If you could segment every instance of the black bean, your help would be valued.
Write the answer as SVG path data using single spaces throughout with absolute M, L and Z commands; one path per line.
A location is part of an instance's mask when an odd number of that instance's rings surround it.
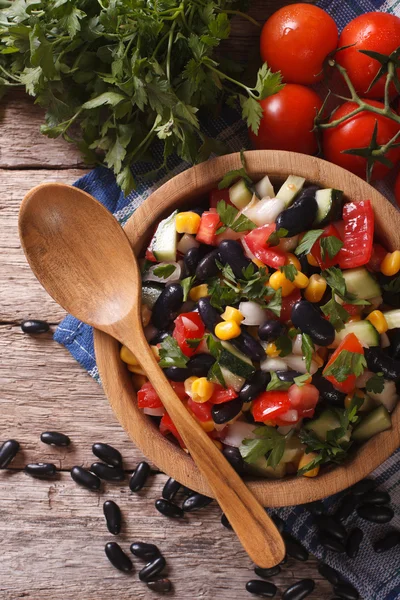
M 194 247 L 189 249 L 186 253 L 183 258 L 184 262 L 185 272 L 186 276 L 192 276 L 195 274 L 196 268 L 202 256 L 202 253 L 199 247 Z
M 301 266 L 301 271 L 309 277 L 314 274 L 320 274 L 320 268 L 317 266 L 310 265 L 308 261 L 307 256 L 306 254 L 302 254 L 298 256 Z
M 358 600 L 359 596 L 359 594 L 357 590 L 350 584 L 346 583 L 339 583 L 338 585 L 334 586 L 334 591 L 339 597 L 344 599 L 345 600 Z
M 224 265 L 229 264 L 236 278 L 243 278 L 243 272 L 252 262 L 244 255 L 243 246 L 238 241 L 232 240 L 225 240 L 220 243 L 218 248 L 220 255 L 221 263 Z
M 355 559 L 358 554 L 361 543 L 363 539 L 364 533 L 360 528 L 356 527 L 350 533 L 346 543 L 346 553 L 350 558 Z
M 230 343 L 243 353 L 249 356 L 249 358 L 255 361 L 259 361 L 265 358 L 265 350 L 257 340 L 249 333 L 245 330 L 242 330 L 242 334 L 239 336 L 230 340 Z
M 74 481 L 80 485 L 88 489 L 93 490 L 99 490 L 101 485 L 101 480 L 94 474 L 83 468 L 79 466 L 74 466 L 71 470 L 71 476 Z
M 214 249 L 203 258 L 199 261 L 195 271 L 195 276 L 198 281 L 204 281 L 210 278 L 217 276 L 220 272 L 216 261 L 220 261 L 220 256 L 219 249 Z
M 4 442 L 0 449 L 0 468 L 2 469 L 7 467 L 12 461 L 15 457 L 18 452 L 20 447 L 19 443 L 15 440 L 11 440 Z
M 199 299 L 198 304 L 198 308 L 200 316 L 205 326 L 209 331 L 214 332 L 215 326 L 223 320 L 220 315 L 216 309 L 212 306 L 209 298 L 204 297 Z
M 150 341 L 150 345 L 156 345 L 160 343 L 167 337 L 170 335 L 170 332 L 165 330 L 159 330 Z
M 169 501 L 164 499 L 158 499 L 155 503 L 155 508 L 162 514 L 167 517 L 174 518 L 181 518 L 185 515 L 183 509 Z
M 66 435 L 62 433 L 58 432 L 43 432 L 40 437 L 41 441 L 46 444 L 61 447 L 69 446 L 71 442 L 70 438 Z
M 262 597 L 270 597 L 270 598 L 274 597 L 277 591 L 277 587 L 273 584 L 269 582 L 257 580 L 249 580 L 246 585 L 246 590 L 250 593 Z
M 375 490 L 365 493 L 360 500 L 364 503 L 378 505 L 382 505 L 389 504 L 391 499 L 389 493 L 383 490 Z
M 164 289 L 156 301 L 153 307 L 151 321 L 153 325 L 159 329 L 167 329 L 172 320 L 174 319 L 182 304 L 183 300 L 183 287 L 178 283 L 171 283 L 166 285 Z
M 169 478 L 165 484 L 162 491 L 162 497 L 167 500 L 173 500 L 176 494 L 180 489 L 181 488 L 181 484 L 174 479 L 173 478 Z
M 391 531 L 381 538 L 375 542 L 373 546 L 374 550 L 378 553 L 382 553 L 387 551 L 395 547 L 400 544 L 400 531 Z
M 295 583 L 286 589 L 282 596 L 282 600 L 302 600 L 312 593 L 315 587 L 315 582 L 311 579 L 304 579 Z
M 185 500 L 183 503 L 182 508 L 185 512 L 189 512 L 193 511 L 198 510 L 207 506 L 213 501 L 213 499 L 199 493 L 195 492 L 187 498 Z
M 155 592 L 162 593 L 167 593 L 171 591 L 172 589 L 172 585 L 170 580 L 166 578 L 162 578 L 164 579 L 160 579 L 152 581 L 148 581 L 147 583 L 147 587 L 153 591 Z
M 322 545 L 327 549 L 334 552 L 339 553 L 345 553 L 345 548 L 344 544 L 335 537 L 326 532 L 321 532 L 319 535 L 319 540 Z
M 128 572 L 132 571 L 133 566 L 131 561 L 129 557 L 122 549 L 118 543 L 114 542 L 110 542 L 105 545 L 105 552 L 107 557 L 113 566 L 117 569 L 124 572 Z
M 349 495 L 344 496 L 341 501 L 335 514 L 335 518 L 341 520 L 345 520 L 353 513 L 357 506 L 359 502 L 359 497 L 352 494 L 347 494 Z
M 197 354 L 190 359 L 187 364 L 187 367 L 191 376 L 202 377 L 206 377 L 210 369 L 215 362 L 215 358 L 208 354 L 199 353 L 201 354 Z
M 364 504 L 358 507 L 357 512 L 360 517 L 368 521 L 382 524 L 390 522 L 394 516 L 394 512 L 392 508 L 385 506 L 378 506 L 371 504 Z
M 320 501 L 316 501 L 304 505 L 305 508 L 314 515 L 320 516 L 324 514 L 325 514 L 325 508 L 322 502 Z
M 165 568 L 166 564 L 165 558 L 163 556 L 159 556 L 147 564 L 140 570 L 139 575 L 139 579 L 144 582 L 146 582 L 152 579 L 158 575 Z
M 329 405 L 337 406 L 342 408 L 344 404 L 344 400 L 346 396 L 346 394 L 336 390 L 330 381 L 320 375 L 315 374 L 312 380 L 313 384 L 319 390 L 320 394 L 319 399 Z
M 285 543 L 287 554 L 291 557 L 297 560 L 302 561 L 307 561 L 309 557 L 309 553 L 308 552 L 301 543 L 290 534 L 284 532 L 282 535 Z
M 237 473 L 242 474 L 247 470 L 246 464 L 243 459 L 238 448 L 230 446 L 224 446 L 223 453 L 225 457 Z
M 245 382 L 240 390 L 239 394 L 239 398 L 245 403 L 249 402 L 255 399 L 261 392 L 265 391 L 268 384 L 271 378 L 270 374 L 261 370 L 257 370 L 251 378 Z
M 163 369 L 164 373 L 168 380 L 179 382 L 183 382 L 191 375 L 187 367 L 181 367 L 174 366 Z
M 259 326 L 258 331 L 258 335 L 260 339 L 264 341 L 271 342 L 275 341 L 277 338 L 286 333 L 286 327 L 281 323 L 278 320 L 272 319 L 265 322 Z
M 50 330 L 50 325 L 46 321 L 34 319 L 29 319 L 21 322 L 21 328 L 24 333 L 31 334 L 39 334 L 47 332 Z
M 326 533 L 342 542 L 346 541 L 347 532 L 344 526 L 337 520 L 333 517 L 329 515 L 320 515 L 315 517 L 315 522 L 320 531 L 326 532 Z
M 276 231 L 282 228 L 288 231 L 287 236 L 291 237 L 309 229 L 312 225 L 315 219 L 317 213 L 318 207 L 315 196 L 307 194 L 301 194 L 290 207 L 281 212 L 276 221 Z
M 271 519 L 274 523 L 280 533 L 282 533 L 285 527 L 285 522 L 279 515 L 273 514 L 271 515 Z
M 150 472 L 150 466 L 147 462 L 143 461 L 138 464 L 130 479 L 129 484 L 130 490 L 133 492 L 138 492 L 142 489 L 146 482 L 148 476 Z
M 31 476 L 41 478 L 52 477 L 56 475 L 56 465 L 51 463 L 31 463 L 26 465 L 24 469 L 25 473 Z
M 113 447 L 105 443 L 96 442 L 92 447 L 92 451 L 94 455 L 107 464 L 112 466 L 122 468 L 122 457 L 119 451 Z
M 232 530 L 233 529 L 228 520 L 225 514 L 223 513 L 221 516 L 221 524 L 226 528 L 230 530 Z
M 382 349 L 378 347 L 365 348 L 365 356 L 368 369 L 376 373 L 383 372 L 384 378 L 396 381 L 400 380 L 400 361 L 394 359 L 390 356 Z
M 363 479 L 355 484 L 351 489 L 351 493 L 356 496 L 360 496 L 376 487 L 376 483 L 374 480 L 370 479 Z
M 100 478 L 106 481 L 115 481 L 113 482 L 123 481 L 125 478 L 125 473 L 122 469 L 110 466 L 100 462 L 96 462 L 91 465 L 90 470 L 92 472 Z
M 109 500 L 103 503 L 103 512 L 105 517 L 108 530 L 111 534 L 115 535 L 120 534 L 122 517 L 120 509 L 118 505 L 112 500 Z
M 214 404 L 211 410 L 212 420 L 217 424 L 223 424 L 229 422 L 241 412 L 243 405 L 243 400 L 238 396 L 232 400 L 219 404 Z
M 150 543 L 140 542 L 133 542 L 130 547 L 130 551 L 136 556 L 147 561 L 150 561 L 162 554 L 156 545 Z
M 387 334 L 389 337 L 390 341 L 390 345 L 388 349 L 389 354 L 396 360 L 400 360 L 400 328 L 396 328 L 388 331 Z
M 318 571 L 321 575 L 323 577 L 333 585 L 337 585 L 338 583 L 342 581 L 342 576 L 333 568 L 326 564 L 322 562 L 318 564 Z
M 262 578 L 266 579 L 278 575 L 281 571 L 280 565 L 276 565 L 276 566 L 269 568 L 263 568 L 256 566 L 254 569 L 255 574 Z
M 294 378 L 299 376 L 303 374 L 294 370 L 288 370 L 286 371 L 276 371 L 276 374 L 280 381 L 289 382 L 293 382 Z
M 292 307 L 291 319 L 294 326 L 310 336 L 314 343 L 323 346 L 329 346 L 333 341 L 335 337 L 335 330 L 332 324 L 324 318 L 319 310 L 312 303 L 305 300 L 301 300 Z

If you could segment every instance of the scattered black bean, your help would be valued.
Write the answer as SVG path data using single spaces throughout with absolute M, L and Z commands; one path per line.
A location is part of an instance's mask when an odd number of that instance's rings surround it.
M 292 307 L 291 319 L 294 327 L 298 328 L 304 333 L 309 335 L 314 343 L 323 346 L 329 346 L 333 341 L 335 337 L 335 330 L 332 324 L 324 318 L 321 312 L 312 303 L 305 300 L 300 300 Z
M 182 486 L 181 485 L 181 484 L 174 479 L 173 478 L 169 478 L 165 484 L 162 491 L 162 497 L 167 500 L 173 500 L 173 499 Z
M 390 340 L 390 345 L 388 349 L 389 354 L 395 359 L 398 360 L 400 359 L 400 328 L 396 328 L 389 330 L 387 333 Z
M 168 283 L 165 287 L 153 306 L 151 321 L 154 326 L 159 329 L 167 329 L 170 323 L 174 319 L 182 304 L 183 300 L 183 287 L 178 283 Z
M 216 325 L 222 321 L 220 315 L 216 309 L 212 306 L 209 297 L 204 297 L 200 298 L 197 305 L 198 307 L 199 314 L 206 328 L 210 331 L 214 331 Z
M 346 494 L 341 501 L 335 514 L 335 518 L 341 520 L 341 521 L 345 520 L 353 513 L 357 506 L 361 498 L 352 494 Z
M 376 487 L 376 483 L 374 480 L 370 479 L 363 479 L 354 485 L 351 489 L 351 494 L 355 495 L 356 496 L 360 496 Z
M 226 528 L 230 530 L 232 530 L 233 529 L 228 520 L 225 514 L 223 513 L 221 516 L 221 524 Z
M 252 262 L 244 255 L 243 246 L 238 241 L 232 240 L 224 240 L 219 244 L 218 251 L 219 249 L 221 263 L 225 265 L 228 264 L 237 278 L 243 278 L 243 270 L 247 268 Z
M 275 319 L 270 319 L 272 320 L 268 320 L 259 326 L 258 331 L 258 335 L 260 339 L 264 341 L 271 342 L 275 341 L 277 338 L 286 333 L 286 327 L 279 321 Z
M 270 598 L 274 597 L 277 591 L 277 587 L 273 584 L 269 582 L 257 580 L 249 580 L 246 585 L 246 590 L 250 593 L 258 596 L 265 597 L 270 597 Z
M 70 438 L 66 435 L 62 433 L 58 432 L 43 432 L 40 437 L 41 441 L 46 444 L 61 447 L 69 446 L 71 442 Z
M 230 340 L 231 344 L 254 361 L 259 361 L 265 358 L 265 350 L 257 340 L 246 330 L 242 329 L 241 335 L 237 337 Z
M 93 490 L 99 490 L 101 485 L 101 480 L 94 474 L 90 472 L 82 467 L 78 466 L 74 466 L 71 470 L 71 476 L 74 481 L 78 484 L 88 489 Z
M 7 467 L 12 461 L 15 457 L 18 452 L 20 447 L 19 443 L 15 440 L 10 439 L 4 442 L 0 449 L 0 468 L 3 469 Z
M 204 281 L 210 278 L 217 276 L 219 273 L 219 269 L 216 261 L 220 261 L 220 254 L 219 249 L 215 249 L 210 252 L 203 258 L 199 261 L 195 270 L 195 276 L 198 281 Z
M 133 542 L 130 547 L 130 551 L 136 556 L 147 561 L 151 561 L 162 554 L 156 545 L 150 543 L 140 542 Z
M 225 457 L 238 474 L 243 474 L 247 470 L 246 465 L 243 459 L 238 448 L 230 446 L 224 446 L 223 453 Z
M 125 473 L 122 469 L 110 466 L 100 462 L 96 462 L 91 465 L 90 470 L 92 472 L 103 480 L 116 482 L 125 480 Z
M 319 536 L 319 540 L 322 545 L 327 549 L 334 552 L 339 553 L 345 553 L 345 548 L 344 544 L 335 537 L 330 535 L 326 532 L 321 532 Z
M 207 506 L 213 501 L 213 499 L 199 493 L 195 492 L 187 498 L 185 500 L 183 503 L 182 508 L 185 512 L 189 512 L 193 511 L 198 510 Z
M 109 500 L 103 503 L 103 512 L 105 517 L 108 530 L 111 534 L 116 535 L 120 533 L 121 528 L 121 524 L 122 518 L 120 508 L 113 500 Z
M 325 514 L 325 509 L 324 504 L 320 501 L 316 501 L 304 505 L 305 508 L 314 515 L 320 516 Z
M 304 579 L 295 583 L 286 589 L 282 596 L 282 600 L 302 600 L 312 593 L 315 587 L 315 582 L 311 579 Z
M 320 400 L 329 405 L 343 407 L 346 394 L 339 391 L 335 389 L 331 382 L 329 381 L 321 375 L 315 374 L 312 379 L 313 383 L 320 393 Z
M 150 472 L 150 466 L 147 462 L 143 461 L 137 465 L 136 469 L 132 475 L 129 482 L 129 487 L 132 492 L 138 492 L 142 489 L 146 482 L 148 476 Z
M 291 237 L 309 229 L 312 225 L 317 213 L 318 206 L 315 197 L 315 191 L 313 196 L 304 190 L 290 207 L 281 212 L 276 219 L 276 230 L 282 228 L 288 231 L 287 236 Z
M 243 401 L 239 396 L 229 401 L 218 404 L 214 404 L 211 410 L 212 419 L 216 424 L 221 425 L 230 421 L 237 416 L 241 412 L 243 405 Z
M 346 553 L 349 557 L 353 559 L 357 557 L 364 534 L 360 528 L 356 527 L 350 533 L 346 543 Z
M 271 515 L 271 519 L 274 523 L 280 533 L 282 533 L 285 527 L 285 522 L 279 515 L 273 514 Z
M 105 552 L 107 557 L 113 566 L 117 569 L 124 572 L 128 572 L 132 571 L 133 566 L 131 561 L 129 557 L 122 549 L 118 543 L 114 542 L 110 542 L 105 545 Z
M 152 579 L 158 575 L 165 568 L 166 564 L 165 558 L 161 555 L 156 558 L 147 564 L 140 570 L 139 575 L 139 580 L 146 582 Z
M 302 561 L 307 561 L 309 557 L 309 554 L 305 547 L 296 539 L 290 534 L 284 532 L 282 535 L 285 543 L 287 554 L 291 557 L 297 560 Z
M 21 328 L 24 333 L 31 334 L 39 334 L 47 332 L 50 330 L 50 325 L 46 321 L 34 319 L 29 319 L 21 322 Z
M 383 506 L 378 506 L 371 504 L 364 504 L 358 507 L 357 512 L 360 517 L 368 521 L 382 524 L 390 522 L 394 516 L 394 512 L 391 507 Z
M 174 518 L 181 518 L 185 515 L 183 509 L 169 501 L 164 499 L 158 499 L 155 503 L 155 508 L 162 514 L 167 517 Z
M 339 597 L 344 599 L 345 600 L 358 600 L 359 596 L 359 594 L 357 590 L 350 584 L 346 583 L 339 583 L 338 585 L 334 586 L 334 591 Z
M 239 394 L 239 398 L 245 403 L 249 402 L 255 399 L 259 394 L 265 390 L 271 378 L 270 374 L 261 370 L 257 370 L 251 378 L 245 382 L 240 390 Z
M 318 564 L 318 571 L 321 575 L 323 577 L 333 585 L 337 585 L 338 583 L 342 581 L 342 577 L 339 572 L 336 571 L 336 570 L 325 563 L 322 562 Z
M 266 579 L 269 578 L 273 577 L 277 575 L 281 572 L 281 569 L 279 565 L 269 568 L 263 568 L 256 566 L 254 569 L 255 574 L 262 578 Z
M 190 375 L 188 368 L 184 367 L 171 366 L 163 369 L 164 373 L 168 380 L 179 382 L 184 382 Z
M 280 381 L 289 382 L 293 382 L 294 378 L 302 375 L 303 374 L 299 372 L 294 370 L 288 370 L 286 371 L 276 371 L 276 374 Z
M 215 362 L 215 358 L 209 354 L 205 354 L 201 353 L 191 357 L 187 364 L 187 367 L 189 371 L 191 376 L 202 377 L 207 376 L 208 372 Z
M 378 553 L 382 553 L 387 551 L 395 547 L 400 544 L 400 531 L 391 531 L 381 538 L 375 542 L 373 546 L 374 550 Z
M 186 276 L 192 276 L 195 274 L 196 268 L 201 258 L 202 254 L 200 248 L 194 247 L 188 250 L 184 256 L 183 261 L 184 259 L 184 265 L 186 273 Z
M 347 532 L 344 526 L 337 520 L 333 517 L 329 515 L 320 515 L 315 517 L 315 522 L 320 531 L 325 532 L 342 542 L 346 541 Z
M 117 449 L 105 443 L 96 442 L 98 443 L 93 444 L 92 449 L 93 454 L 108 465 L 121 468 L 122 466 L 122 455 Z
M 156 345 L 160 343 L 167 337 L 170 335 L 170 332 L 166 330 L 159 330 L 150 341 L 150 345 Z
M 376 373 L 382 372 L 385 378 L 396 381 L 400 380 L 400 361 L 395 359 L 390 356 L 382 349 L 378 347 L 365 348 L 365 356 L 368 369 Z
M 56 473 L 56 465 L 51 463 L 30 463 L 25 466 L 24 471 L 29 475 L 35 477 L 43 478 L 48 477 L 54 477 Z
M 166 578 L 162 578 L 164 579 L 160 579 L 152 581 L 148 581 L 147 583 L 147 587 L 153 591 L 155 592 L 162 593 L 167 593 L 171 591 L 172 587 L 171 581 Z
M 389 504 L 391 499 L 389 493 L 383 490 L 374 490 L 364 494 L 361 499 L 362 502 L 368 504 L 380 505 L 384 505 Z

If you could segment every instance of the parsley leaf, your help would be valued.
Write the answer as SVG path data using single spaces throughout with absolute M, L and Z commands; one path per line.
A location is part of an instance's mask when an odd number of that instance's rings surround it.
M 338 253 L 343 246 L 343 242 L 335 236 L 329 236 L 321 238 L 320 239 L 321 255 L 323 260 L 325 260 L 327 254 L 330 259 L 333 259 Z
M 175 272 L 176 268 L 177 267 L 173 264 L 164 263 L 159 265 L 153 269 L 153 274 L 161 278 L 166 279 Z
M 251 185 L 253 182 L 247 172 L 245 159 L 244 152 L 243 148 L 240 152 L 240 156 L 242 167 L 238 169 L 232 170 L 226 173 L 225 175 L 218 185 L 218 189 L 223 189 L 229 187 L 236 179 L 242 178 L 247 185 Z
M 383 373 L 379 372 L 370 377 L 366 383 L 366 391 L 374 393 L 379 394 L 384 390 L 385 383 Z
M 320 307 L 322 312 L 327 316 L 329 316 L 329 320 L 337 332 L 342 330 L 350 317 L 350 315 L 335 299 L 334 293 L 332 293 L 332 298 L 324 305 Z
M 260 458 L 265 456 L 267 460 L 267 465 L 276 468 L 282 458 L 285 448 L 285 437 L 278 433 L 278 432 L 275 428 L 267 426 L 262 426 L 255 429 L 253 433 L 258 437 L 255 439 L 244 439 L 239 449 L 244 461 L 251 464 L 255 462 Z
M 303 374 L 298 376 L 293 379 L 294 383 L 299 387 L 301 387 L 306 384 L 309 380 L 311 376 L 309 373 L 305 373 Z
M 265 267 L 262 267 L 257 270 L 252 262 L 243 272 L 243 278 L 239 282 L 242 286 L 241 297 L 250 300 L 258 300 L 264 298 L 267 294 L 267 290 L 266 286 L 269 280 L 269 275 L 267 272 Z
M 280 266 L 280 270 L 285 276 L 289 281 L 293 282 L 298 272 L 297 268 L 293 264 L 289 264 L 281 267 Z
M 313 353 L 314 353 L 315 349 L 314 345 L 311 338 L 308 334 L 302 333 L 302 353 L 304 357 L 306 365 L 307 371 L 310 371 Z
M 208 289 L 210 296 L 210 302 L 213 307 L 221 311 L 223 311 L 226 306 L 234 304 L 240 299 L 239 293 L 240 291 L 231 286 L 227 285 L 217 277 L 211 280 L 208 284 Z
M 183 354 L 176 340 L 172 336 L 167 336 L 161 343 L 159 353 L 160 359 L 159 366 L 162 368 L 166 368 L 174 366 L 179 367 L 186 367 L 189 358 Z
M 181 280 L 180 283 L 183 289 L 183 301 L 186 302 L 188 298 L 190 290 L 192 286 L 195 279 L 195 276 L 190 276 L 192 277 L 187 277 Z
M 204 338 L 186 338 L 186 342 L 188 346 L 192 349 L 196 349 L 202 340 Z
M 209 370 L 207 375 L 207 379 L 215 383 L 217 383 L 223 386 L 224 387 L 226 387 L 226 383 L 220 366 L 219 366 L 218 362 L 215 362 Z
M 268 238 L 267 243 L 269 247 L 271 247 L 279 245 L 280 241 L 280 239 L 286 237 L 288 233 L 288 230 L 284 228 L 280 228 L 276 231 L 272 232 Z
M 238 218 L 239 211 L 234 206 L 228 205 L 225 201 L 221 200 L 217 204 L 217 211 L 224 226 L 217 229 L 216 234 L 222 233 L 228 228 L 229 228 L 236 232 L 242 232 L 251 230 L 257 227 L 255 223 L 254 223 L 244 215 L 242 213 Z
M 400 275 L 399 275 L 387 283 L 382 284 L 382 288 L 386 291 L 396 294 L 400 294 Z
M 314 244 L 320 237 L 325 230 L 318 230 L 310 230 L 306 232 L 302 239 L 300 243 L 295 250 L 295 255 L 300 255 L 304 253 L 309 254 Z
M 278 288 L 280 289 L 276 290 L 270 299 L 267 305 L 267 308 L 272 311 L 275 315 L 279 317 L 281 312 L 282 304 L 282 288 Z
M 293 384 L 289 381 L 281 381 L 275 372 L 271 372 L 270 375 L 271 375 L 271 379 L 267 386 L 266 391 L 279 390 L 287 390 Z
M 344 280 L 343 274 L 340 268 L 336 267 L 332 267 L 322 271 L 321 275 L 327 282 L 327 283 L 336 294 L 345 302 L 349 304 L 360 305 L 369 305 L 370 303 L 366 300 L 360 300 L 353 294 L 348 292 L 345 279 Z
M 275 341 L 276 348 L 280 351 L 278 356 L 283 358 L 283 357 L 287 356 L 292 353 L 292 342 L 290 338 L 286 335 L 280 335 Z
M 215 338 L 212 334 L 207 334 L 205 337 L 208 349 L 209 350 L 211 355 L 218 361 L 222 350 L 222 345 L 220 341 Z
M 323 377 L 332 376 L 339 382 L 345 382 L 349 375 L 360 376 L 363 372 L 367 365 L 366 360 L 363 354 L 356 353 L 346 350 L 342 350 L 338 355 L 331 365 L 326 367 L 323 372 Z

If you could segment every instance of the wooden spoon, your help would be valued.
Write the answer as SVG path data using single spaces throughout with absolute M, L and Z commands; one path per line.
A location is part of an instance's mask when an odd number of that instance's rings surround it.
M 152 383 L 183 439 L 193 459 L 206 478 L 217 500 L 248 554 L 257 565 L 264 568 L 272 567 L 282 561 L 285 551 L 283 540 L 274 524 L 239 476 L 188 411 L 172 389 L 159 366 L 144 336 L 141 321 L 141 278 L 133 251 L 122 228 L 108 210 L 88 194 L 74 187 L 55 183 L 38 185 L 26 195 L 22 203 L 19 216 L 19 231 L 23 248 L 33 272 L 50 295 L 65 309 L 77 318 L 113 336 L 133 352 Z

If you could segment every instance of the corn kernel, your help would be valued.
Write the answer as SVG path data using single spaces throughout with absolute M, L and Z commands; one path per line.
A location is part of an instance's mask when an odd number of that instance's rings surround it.
M 282 296 L 284 297 L 290 295 L 294 291 L 295 287 L 292 282 L 287 279 L 285 275 L 280 271 L 275 271 L 271 276 L 269 280 L 269 285 L 275 290 L 282 289 Z
M 351 315 L 346 322 L 348 323 L 357 322 L 361 321 L 361 316 L 359 315 Z
M 129 371 L 138 375 L 142 375 L 145 376 L 146 374 L 142 368 L 138 365 L 132 365 L 128 364 L 127 367 Z
M 191 389 L 191 397 L 194 402 L 199 403 L 203 403 L 208 401 L 211 397 L 214 391 L 214 385 L 212 382 L 208 381 L 206 377 L 201 377 L 196 379 L 192 382 Z
M 306 255 L 307 261 L 311 266 L 317 267 L 319 266 L 317 261 L 311 253 L 310 253 Z
M 205 432 L 210 432 L 214 430 L 215 429 L 215 425 L 214 421 L 210 420 L 211 421 L 200 421 L 196 419 L 199 424 Z
M 299 470 L 308 465 L 310 462 L 318 457 L 317 453 L 312 452 L 308 454 L 304 453 L 299 462 L 298 468 Z M 315 477 L 318 475 L 320 468 L 321 467 L 317 466 L 315 468 L 304 473 L 303 475 L 310 478 Z
M 135 391 L 138 391 L 148 380 L 146 376 L 138 374 L 134 374 L 133 376 L 132 374 L 132 381 Z
M 233 307 L 229 306 L 226 306 L 224 313 L 220 316 L 226 321 L 233 321 L 240 325 L 244 318 L 243 314 L 238 310 Z
M 150 308 L 145 304 L 141 304 L 141 318 L 143 327 L 145 327 L 150 323 L 151 315 L 152 317 L 152 312 Z
M 191 397 L 192 393 L 192 387 L 193 383 L 197 380 L 197 377 L 193 376 L 191 376 L 184 381 L 184 388 L 187 395 Z
M 367 320 L 369 320 L 378 332 L 380 334 L 381 334 L 385 333 L 388 329 L 388 324 L 384 315 L 380 310 L 374 310 L 367 316 Z
M 151 345 L 150 347 L 157 361 L 161 360 L 160 359 L 159 350 L 158 346 L 154 345 Z
M 279 356 L 280 354 L 280 349 L 279 351 L 275 343 L 271 342 L 269 344 L 268 342 L 266 349 L 266 353 L 270 358 L 274 358 Z
M 120 350 L 120 357 L 122 361 L 130 365 L 134 365 L 138 367 L 139 363 L 133 353 L 125 346 L 123 344 Z
M 309 283 L 309 279 L 305 274 L 300 271 L 299 270 L 295 276 L 293 283 L 296 287 L 300 289 L 306 289 Z
M 298 258 L 294 254 L 290 253 L 288 253 L 286 257 L 286 264 L 290 265 L 290 264 L 295 266 L 295 268 L 299 271 L 301 271 L 301 264 Z
M 380 269 L 383 274 L 387 276 L 392 276 L 398 273 L 400 269 L 400 251 L 398 250 L 391 253 L 387 253 L 381 264 Z
M 215 334 L 219 339 L 224 340 L 229 340 L 238 337 L 241 333 L 241 329 L 239 325 L 234 321 L 226 321 L 217 324 L 215 328 Z
M 176 230 L 178 233 L 197 234 L 200 226 L 201 217 L 197 213 L 190 211 L 186 212 L 178 213 L 176 217 Z
M 208 288 L 207 284 L 202 284 L 192 288 L 189 293 L 189 296 L 191 300 L 197 302 L 200 298 L 208 296 Z
M 218 440 L 214 439 L 212 440 L 214 444 L 218 449 L 222 451 L 223 447 L 222 443 Z
M 309 278 L 309 282 L 305 290 L 304 295 L 305 299 L 313 303 L 319 302 L 322 298 L 327 288 L 327 284 L 324 278 L 318 274 L 314 274 Z

